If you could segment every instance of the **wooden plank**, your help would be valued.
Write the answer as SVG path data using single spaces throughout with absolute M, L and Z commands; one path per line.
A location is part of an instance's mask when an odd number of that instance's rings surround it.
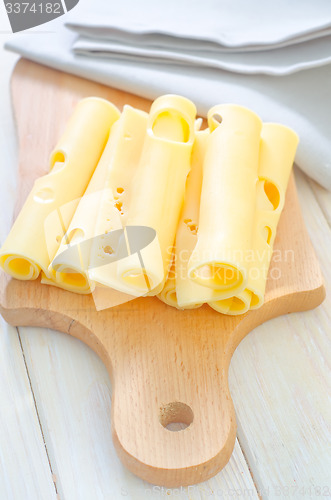
M 16 328 L 9 326 L 0 316 L 0 470 L 0 499 L 18 500 L 31 498 L 52 500 L 56 498 L 56 493 L 40 426 L 28 377 L 21 347 Z M 0 237 L 0 245 L 10 228 L 17 186 L 17 147 L 16 136 L 9 96 L 9 80 L 11 69 L 18 57 L 1 50 L 0 65 L 0 149 L 1 153 L 0 170 L 0 210 L 1 214 Z
M 111 438 L 110 414 L 111 410 L 111 385 L 106 368 L 97 355 L 83 343 L 67 335 L 42 328 L 20 327 L 23 348 L 34 391 L 47 446 L 60 498 L 113 499 L 124 497 L 134 500 L 149 498 L 169 498 L 169 495 L 177 495 L 176 489 L 156 487 L 140 479 L 128 471 L 119 460 Z M 243 493 L 249 491 L 249 498 L 258 498 L 253 481 L 238 442 L 236 442 L 233 454 L 227 466 L 213 478 L 201 484 L 179 489 L 179 494 L 174 498 L 193 499 L 210 498 L 213 493 L 216 498 Z
M 17 500 L 32 498 L 49 500 L 56 499 L 56 493 L 39 423 L 20 344 L 16 329 L 7 324 L 0 317 L 0 405 L 1 409 L 0 424 L 0 499 Z
M 309 183 L 311 188 L 314 193 L 318 203 L 331 229 L 331 193 L 311 179 L 306 176 L 305 177 Z
M 263 496 L 273 498 L 281 497 L 300 498 L 311 497 L 316 498 L 320 495 L 331 496 L 330 482 L 331 456 L 329 446 L 331 439 L 330 382 L 330 343 L 331 301 L 329 293 L 325 302 L 313 311 L 293 314 L 275 319 L 255 329 L 241 344 L 234 355 L 230 369 L 230 385 L 237 414 L 239 440 L 249 464 L 258 489 Z M 327 223 L 304 175 L 298 171 L 296 177 L 303 215 L 319 258 L 328 288 L 331 281 L 330 259 L 331 234 Z

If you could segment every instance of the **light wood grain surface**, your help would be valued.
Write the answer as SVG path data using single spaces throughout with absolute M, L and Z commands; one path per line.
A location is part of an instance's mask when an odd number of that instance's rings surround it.
M 20 328 L 18 336 L 16 330 L 5 326 L 0 338 L 2 352 L 0 378 L 1 408 L 7 408 L 0 416 L 0 498 L 54 498 L 57 492 L 60 498 L 170 498 L 256 498 L 259 492 L 263 498 L 285 498 L 288 491 L 296 498 L 327 496 L 330 480 L 329 473 L 331 466 L 328 445 L 330 441 L 330 413 L 327 398 L 329 384 L 328 353 L 329 316 L 330 306 L 327 301 L 314 311 L 279 318 L 255 329 L 238 348 L 230 367 L 230 384 L 237 415 L 239 440 L 229 463 L 215 478 L 191 488 L 187 487 L 179 491 L 156 489 L 127 472 L 118 460 L 111 441 L 109 415 L 111 403 L 110 383 L 105 368 L 93 352 L 77 340 L 45 329 Z M 1 60 L 1 146 L 2 150 L 1 175 L 1 199 L 4 222 L 1 227 L 1 239 L 6 234 L 11 221 L 16 184 L 16 166 L 15 137 L 9 100 L 8 77 L 15 57 L 5 54 Z M 330 205 L 330 196 L 298 173 L 297 178 L 305 220 L 314 242 L 328 284 L 330 275 L 329 266 L 330 232 L 326 218 Z

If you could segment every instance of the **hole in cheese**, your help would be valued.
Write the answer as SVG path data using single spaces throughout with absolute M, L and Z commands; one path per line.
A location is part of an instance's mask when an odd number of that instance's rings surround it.
M 123 203 L 119 201 L 116 201 L 114 205 L 117 210 L 121 212 L 122 210 Z
M 114 250 L 108 245 L 104 247 L 104 250 L 103 248 L 104 253 L 110 254 L 110 255 L 114 253 Z
M 263 229 L 263 237 L 267 243 L 268 244 L 270 245 L 272 235 L 272 231 L 270 227 L 269 226 L 265 226 Z
M 268 180 L 259 178 L 257 182 L 257 189 L 256 193 L 257 199 L 257 205 L 256 205 L 259 210 L 264 210 L 266 211 L 271 210 L 275 210 L 279 207 L 280 201 L 280 194 L 278 189 L 275 184 Z
M 264 191 L 273 207 L 273 210 L 276 210 L 278 208 L 280 200 L 280 195 L 278 190 L 276 186 L 272 182 L 265 180 L 264 183 Z
M 57 171 L 58 168 L 62 168 L 66 160 L 65 155 L 62 151 L 58 150 L 59 151 L 54 151 L 51 157 L 51 161 L 50 170 L 53 170 L 54 166 Z
M 190 130 L 189 126 L 187 122 L 179 112 L 175 110 L 169 111 L 164 111 L 157 115 L 152 125 L 152 129 L 154 136 L 161 138 L 166 139 L 177 142 L 188 142 L 190 137 Z
M 192 233 L 193 234 L 195 234 L 196 235 L 198 231 L 198 229 L 197 225 L 192 223 L 193 224 L 189 224 L 188 226 Z
M 198 227 L 197 224 L 192 221 L 192 219 L 186 218 L 188 219 L 184 219 L 184 223 L 185 223 L 192 233 L 196 235 L 198 231 Z
M 223 118 L 222 117 L 219 113 L 214 113 L 211 118 L 211 131 L 215 130 L 222 122 Z
M 212 114 L 208 116 L 208 124 L 210 132 L 211 133 L 213 133 L 221 124 L 223 120 L 223 119 L 222 115 L 215 110 L 216 111 Z

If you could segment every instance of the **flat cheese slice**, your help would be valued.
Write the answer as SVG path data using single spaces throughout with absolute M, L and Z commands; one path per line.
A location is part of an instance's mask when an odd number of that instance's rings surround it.
M 208 114 L 209 127 L 211 131 L 204 163 L 199 219 L 199 227 L 197 243 L 191 255 L 188 266 L 188 276 L 197 283 L 217 291 L 219 299 L 226 299 L 244 290 L 246 286 L 248 270 L 246 254 L 251 247 L 254 222 L 255 204 L 261 128 L 263 123 L 256 114 L 244 107 L 233 105 L 220 105 L 211 109 Z
M 50 173 L 37 179 L 7 238 L 0 251 L 0 265 L 9 274 L 15 278 L 24 280 L 35 279 L 39 276 L 41 270 L 50 278 L 48 267 L 58 248 L 62 237 L 69 224 L 77 205 L 69 202 L 82 196 L 88 184 L 105 146 L 112 126 L 119 116 L 119 112 L 115 106 L 103 99 L 93 97 L 84 99 L 78 103 L 67 125 L 63 134 L 51 156 L 50 163 Z M 53 212 L 67 204 L 67 208 L 63 212 L 61 222 L 48 227 L 46 233 L 44 226 L 46 218 Z

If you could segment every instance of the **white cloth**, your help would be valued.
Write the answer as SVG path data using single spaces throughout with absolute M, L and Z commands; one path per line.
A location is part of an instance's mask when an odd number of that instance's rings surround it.
M 182 64 L 219 68 L 242 73 L 261 73 L 273 75 L 282 75 L 312 67 L 317 67 L 331 62 L 331 0 L 317 0 L 313 3 L 309 0 L 280 0 L 273 2 L 262 0 L 179 0 L 169 0 L 160 10 L 160 3 L 154 0 L 144 0 L 143 3 L 136 0 L 121 0 L 120 4 L 102 0 L 94 0 L 92 9 L 90 2 L 84 1 L 79 7 L 79 15 L 73 11 L 67 19 L 66 25 L 81 35 L 73 45 L 73 49 L 77 54 L 106 57 L 120 56 L 124 59 L 136 60 L 142 62 L 150 60 L 155 63 L 171 61 Z
M 189 97 L 196 103 L 200 114 L 205 115 L 209 107 L 217 103 L 231 102 L 247 106 L 259 114 L 263 120 L 283 123 L 293 128 L 301 136 L 296 160 L 297 164 L 309 175 L 327 188 L 331 190 L 331 122 L 330 118 L 331 100 L 331 64 L 282 76 L 273 76 L 257 74 L 241 74 L 200 65 L 174 63 L 173 59 L 157 62 L 148 57 L 117 53 L 111 56 L 107 52 L 107 57 L 79 55 L 72 50 L 79 42 L 75 34 L 64 27 L 62 17 L 47 25 L 56 32 L 13 35 L 6 44 L 7 48 L 35 61 L 118 88 L 150 98 L 154 98 L 163 93 L 177 93 Z M 232 31 L 234 24 L 233 4 L 245 5 L 246 0 L 221 0 L 220 5 L 227 4 L 228 30 L 218 31 L 219 24 L 215 21 L 216 16 L 211 15 L 209 38 L 206 37 L 207 15 L 201 7 L 202 3 L 191 0 L 195 13 L 192 19 L 197 18 L 200 5 L 202 30 L 197 33 L 196 27 L 181 18 L 181 24 L 176 16 L 165 15 L 165 19 L 175 18 L 172 32 L 176 30 L 177 36 L 165 37 L 171 41 L 166 50 L 181 38 L 177 30 L 181 29 L 182 39 L 189 45 L 190 37 L 204 38 L 206 43 L 222 43 L 224 47 L 231 46 L 230 51 L 224 50 L 226 56 L 238 46 L 253 47 L 260 45 L 270 48 L 286 43 L 291 46 L 301 38 L 307 41 L 308 35 L 317 42 L 330 26 L 330 18 L 326 14 L 326 8 L 319 11 L 318 4 L 324 5 L 329 2 L 315 1 L 311 10 L 311 18 L 301 15 L 301 5 L 308 9 L 311 1 L 287 2 L 291 5 L 296 4 L 296 16 L 289 17 L 288 22 L 281 23 L 277 28 L 270 22 L 259 31 L 256 22 L 245 35 L 239 29 Z M 101 18 L 108 38 L 113 25 L 121 32 L 124 41 L 124 19 L 99 12 L 99 22 L 91 15 L 89 21 L 102 43 L 109 43 L 109 38 L 102 39 Z M 142 2 L 138 2 L 130 18 L 145 33 L 150 25 L 155 33 L 161 29 L 161 13 L 156 20 L 156 11 L 151 0 L 143 0 L 151 5 L 151 15 L 144 16 L 136 14 L 142 10 Z M 73 26 L 75 15 L 81 25 L 88 26 L 87 20 L 83 17 L 86 1 L 83 10 L 79 10 L 79 4 L 65 19 Z M 280 7 L 285 8 L 285 1 L 276 2 L 271 15 L 276 16 Z M 208 0 L 207 6 L 213 4 L 216 12 L 218 3 Z M 255 5 L 263 0 L 252 0 L 250 6 Z M 174 0 L 169 0 L 170 4 L 176 12 Z M 150 24 L 154 15 L 156 24 Z M 244 16 L 240 16 L 242 28 Z M 216 41 L 216 33 L 221 34 Z M 267 19 L 262 16 L 260 22 Z M 124 5 L 130 0 L 125 0 Z
M 76 54 L 94 57 L 102 57 L 111 59 L 115 57 L 140 62 L 162 63 L 167 62 L 204 67 L 216 68 L 240 73 L 255 74 L 261 73 L 271 75 L 284 75 L 305 69 L 322 66 L 331 62 L 331 35 L 315 39 L 298 44 L 277 48 L 272 50 L 236 52 L 232 51 L 200 50 L 191 51 L 186 49 L 180 51 L 175 48 L 170 48 L 134 43 L 130 44 L 113 40 L 93 38 L 81 36 L 74 42 L 72 48 Z
M 190 49 L 192 42 L 196 45 L 204 44 L 240 50 L 244 47 L 251 49 L 293 43 L 318 36 L 322 33 L 331 33 L 331 9 L 330 0 L 278 0 L 169 0 L 162 2 L 155 0 L 123 0 L 115 2 L 110 0 L 80 0 L 78 5 L 66 18 L 68 25 L 89 36 L 103 36 L 115 39 L 119 37 L 126 39 L 127 35 L 143 35 L 150 43 L 161 42 L 163 47 L 171 44 L 179 49 L 183 44 Z

